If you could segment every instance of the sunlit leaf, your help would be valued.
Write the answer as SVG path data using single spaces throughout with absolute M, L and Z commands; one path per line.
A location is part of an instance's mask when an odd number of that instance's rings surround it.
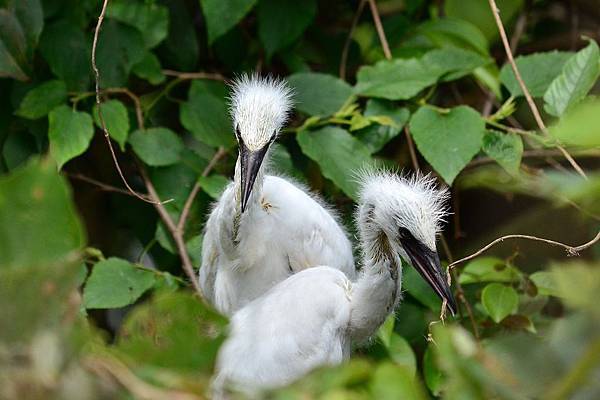
M 497 323 L 503 320 L 507 316 L 516 312 L 518 305 L 518 294 L 512 287 L 497 283 L 490 283 L 482 290 L 482 305 L 490 317 Z
M 561 116 L 569 109 L 583 99 L 592 87 L 600 74 L 600 51 L 595 41 L 590 40 L 588 46 L 578 52 L 567 61 L 564 66 L 560 75 L 555 78 L 550 85 L 544 95 L 545 109 L 547 112 L 555 116 Z
M 417 367 L 416 358 L 414 353 L 409 343 L 403 337 L 396 333 L 392 333 L 388 347 L 388 351 L 391 359 L 396 364 L 404 367 L 415 377 Z
M 101 107 L 103 119 L 110 136 L 113 139 L 118 143 L 122 151 L 124 151 L 130 127 L 129 122 L 129 118 L 126 107 L 118 100 L 109 100 L 102 103 Z M 94 104 L 93 111 L 94 121 L 99 128 L 102 129 L 102 125 L 98 113 L 98 106 Z
M 68 161 L 85 152 L 88 148 L 94 132 L 92 118 L 88 113 L 75 111 L 66 105 L 61 105 L 49 113 L 49 127 L 48 136 L 50 144 L 50 153 L 57 163 L 59 170 Z
M 554 79 L 560 74 L 565 63 L 574 53 L 568 52 L 550 51 L 552 52 L 537 53 L 516 57 L 515 61 L 521 76 L 531 95 L 535 97 L 542 97 Z M 509 91 L 511 95 L 515 97 L 524 95 L 515 76 L 510 64 L 506 63 L 502 68 L 500 74 L 500 78 L 502 83 Z
M 436 364 L 434 355 L 431 346 L 427 346 L 426 350 L 423 357 L 423 374 L 426 385 L 433 395 L 438 396 L 441 392 L 443 386 L 444 380 L 444 376 Z
M 334 113 L 340 109 L 352 94 L 352 88 L 347 83 L 332 75 L 319 73 L 307 72 L 292 75 L 287 78 L 290 85 L 294 90 L 293 96 L 295 105 L 297 109 L 310 115 L 321 115 L 326 116 Z
M 168 10 L 165 6 L 151 2 L 139 2 L 128 0 L 110 1 L 107 11 L 107 16 L 134 27 L 143 33 L 144 42 L 149 49 L 159 44 L 167 35 L 169 20 L 169 15 Z
M 520 136 L 516 134 L 507 133 L 491 130 L 486 130 L 483 140 L 482 150 L 490 157 L 493 159 L 507 171 L 511 174 L 518 174 L 523 151 L 523 144 Z
M 399 366 L 387 363 L 381 363 L 374 372 L 371 382 L 371 390 L 372 398 L 379 399 L 394 399 L 398 398 L 420 400 L 426 399 L 425 395 L 418 380 L 412 375 L 409 369 Z
M 595 148 L 600 147 L 600 100 L 594 99 L 589 101 L 585 101 L 574 107 L 563 116 L 558 123 L 550 128 L 551 134 L 562 142 L 567 144 Z
M 355 178 L 354 174 L 362 168 L 372 163 L 369 150 L 364 144 L 344 130 L 336 127 L 327 127 L 314 131 L 301 131 L 297 136 L 297 140 L 304 154 L 318 163 L 324 176 L 330 179 L 350 197 L 356 199 L 358 188 L 358 184 Z
M 520 279 L 521 273 L 514 267 L 506 263 L 505 261 L 495 257 L 478 257 L 468 263 L 461 272 L 459 278 L 459 283 L 464 284 L 487 282 L 515 282 Z
M 485 130 L 485 123 L 480 114 L 471 108 L 466 106 L 455 107 L 446 113 L 441 113 L 431 107 L 423 106 L 412 117 L 410 123 L 410 130 L 419 151 L 448 184 L 452 184 L 457 175 L 480 150 Z
M 36 119 L 44 116 L 58 106 L 65 103 L 67 98 L 67 89 L 65 83 L 57 80 L 54 80 L 43 83 L 29 91 L 23 99 L 16 114 L 22 117 L 30 119 Z
M 132 133 L 129 138 L 129 142 L 137 155 L 147 164 L 151 166 L 164 166 L 176 163 L 180 160 L 184 145 L 180 137 L 170 130 L 166 128 L 157 127 L 144 130 L 137 130 Z
M 116 308 L 125 306 L 133 303 L 147 290 L 153 286 L 155 282 L 155 276 L 153 272 L 139 269 L 127 261 L 119 258 L 110 258 L 95 264 L 84 288 L 83 298 L 85 307 L 89 309 L 100 308 Z
M 550 271 L 539 271 L 530 275 L 529 278 L 535 285 L 539 294 L 544 295 L 558 296 L 560 294 L 557 290 L 554 274 Z

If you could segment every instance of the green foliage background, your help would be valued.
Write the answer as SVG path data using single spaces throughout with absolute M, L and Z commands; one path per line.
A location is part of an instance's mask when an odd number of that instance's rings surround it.
M 447 264 L 505 233 L 527 233 L 571 244 L 584 243 L 597 234 L 600 220 L 600 102 L 595 96 L 600 68 L 600 52 L 597 44 L 600 13 L 595 0 L 498 0 L 503 20 L 515 40 L 516 63 L 549 128 L 549 136 L 539 132 L 504 53 L 487 0 L 389 0 L 376 2 L 393 58 L 386 61 L 369 8 L 359 1 L 275 0 L 111 0 L 99 37 L 96 57 L 103 91 L 101 111 L 126 179 L 135 190 L 145 194 L 149 180 L 164 203 L 166 216 L 177 222 L 196 183 L 201 188 L 187 215 L 183 239 L 193 266 L 199 266 L 203 223 L 210 205 L 230 179 L 237 154 L 227 110 L 227 80 L 242 72 L 257 71 L 286 77 L 295 91 L 296 112 L 273 152 L 273 169 L 307 184 L 339 209 L 349 230 L 357 187 L 352 172 L 370 162 L 411 171 L 410 141 L 414 143 L 418 163 L 452 188 L 452 215 L 445 233 L 449 251 L 439 251 Z M 227 321 L 197 299 L 182 268 L 178 247 L 155 207 L 130 195 L 123 187 L 103 137 L 90 60 L 94 30 L 102 4 L 93 0 L 0 0 L 0 399 L 205 398 L 217 350 L 226 335 Z M 455 268 L 454 285 L 462 309 L 458 317 L 437 322 L 441 304 L 412 269 L 405 265 L 403 302 L 367 348 L 360 348 L 348 364 L 318 371 L 290 387 L 268 395 L 274 398 L 313 398 L 588 399 L 600 397 L 600 315 L 595 301 L 600 289 L 600 253 L 597 246 L 582 251 L 581 258 L 567 259 L 564 250 L 531 242 L 507 242 Z M 558 146 L 563 145 L 586 171 L 587 180 L 577 174 L 560 153 Z M 203 173 L 217 154 L 219 158 L 208 174 Z M 354 14 L 363 8 L 352 30 Z

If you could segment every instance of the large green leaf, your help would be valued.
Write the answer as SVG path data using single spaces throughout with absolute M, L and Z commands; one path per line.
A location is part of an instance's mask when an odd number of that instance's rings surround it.
M 70 189 L 63 177 L 59 176 L 53 163 L 47 160 L 41 161 L 34 157 L 25 167 L 15 170 L 12 174 L 0 177 L 0 269 L 20 267 L 57 262 L 73 251 L 81 248 L 85 242 L 85 234 L 72 202 Z
M 552 52 L 538 53 L 517 57 L 515 61 L 521 76 L 531 95 L 535 97 L 542 97 L 551 83 L 561 72 L 564 65 L 574 53 L 568 52 L 550 51 Z M 502 68 L 500 74 L 500 79 L 502 83 L 509 91 L 511 95 L 515 97 L 524 95 L 509 63 L 506 63 Z
M 482 149 L 487 155 L 493 159 L 507 171 L 511 174 L 518 174 L 523 151 L 523 145 L 520 135 L 509 133 L 504 133 L 492 130 L 487 130 L 483 139 Z
M 489 44 L 486 38 L 476 26 L 462 19 L 447 17 L 443 18 L 429 20 L 418 27 L 416 31 L 427 37 L 435 46 L 440 47 L 454 46 L 476 51 L 487 56 Z
M 212 373 L 214 363 L 218 349 L 224 338 L 226 329 L 226 320 L 204 304 L 193 294 L 182 291 L 172 293 L 164 293 L 156 296 L 149 302 L 134 309 L 125 322 L 119 334 L 116 350 L 125 354 L 136 364 L 149 364 L 160 367 L 189 372 L 196 374 L 200 372 Z
M 83 30 L 68 20 L 60 20 L 45 27 L 40 40 L 40 49 L 45 59 L 48 63 L 53 73 L 68 85 L 68 89 L 82 91 L 88 88 L 90 81 L 90 65 L 91 45 Z
M 498 38 L 498 31 L 491 11 L 488 2 L 477 0 L 446 0 L 444 4 L 445 15 L 467 21 L 478 27 L 488 40 L 492 41 Z M 508 26 L 513 18 L 522 8 L 523 4 L 523 0 L 495 0 L 504 23 Z
M 223 146 L 227 148 L 232 147 L 235 143 L 234 135 L 232 131 L 227 105 L 225 100 L 226 94 L 226 89 L 224 84 L 219 82 L 200 80 L 193 81 L 188 94 L 188 101 L 182 104 L 180 108 L 180 118 L 182 125 L 192 133 L 194 137 L 204 143 L 214 147 Z
M 43 26 L 43 13 L 40 0 L 5 0 L 0 3 L 0 77 L 9 77 L 20 80 L 25 80 L 29 79 L 34 52 L 36 46 Z
M 334 76 L 320 73 L 307 72 L 294 74 L 288 77 L 288 81 L 290 85 L 294 90 L 294 101 L 297 109 L 310 115 L 329 115 L 334 113 L 340 109 L 352 94 L 352 88 L 345 82 Z
M 596 99 L 583 102 L 574 107 L 563 116 L 558 123 L 550 128 L 551 134 L 562 142 L 567 144 L 595 148 L 600 147 L 600 100 Z
M 468 106 L 458 106 L 445 113 L 440 112 L 428 106 L 423 106 L 412 117 L 410 123 L 411 133 L 420 152 L 447 183 L 451 184 L 457 175 L 480 150 L 485 130 L 485 123 L 480 114 Z
M 122 151 L 124 152 L 130 127 L 128 114 L 125 106 L 118 100 L 109 100 L 102 103 L 101 108 L 103 119 L 110 136 L 113 139 L 118 143 Z M 99 116 L 98 107 L 95 103 L 93 110 L 94 121 L 99 128 L 103 128 Z
M 373 399 L 401 399 L 424 400 L 427 398 L 419 382 L 414 376 L 408 368 L 401 366 L 388 363 L 382 363 L 377 366 L 370 383 L 370 392 Z
M 564 66 L 560 75 L 553 80 L 544 95 L 545 106 L 544 107 L 547 112 L 557 117 L 561 116 L 571 107 L 581 101 L 593 86 L 600 74 L 600 51 L 595 41 L 591 40 L 588 46 L 578 52 L 567 61 Z
M 141 61 L 134 65 L 131 71 L 140 78 L 145 79 L 153 85 L 157 85 L 163 82 L 166 78 L 164 74 L 162 73 L 160 61 L 156 55 L 148 50 L 145 54 Z
M 466 265 L 460 274 L 459 279 L 459 284 L 465 284 L 487 282 L 517 282 L 521 277 L 521 273 L 515 268 L 499 258 L 493 257 L 477 257 Z
M 153 272 L 137 268 L 126 260 L 115 258 L 109 258 L 109 259 L 101 261 L 94 265 L 92 272 L 86 283 L 83 294 L 84 306 L 89 309 L 106 308 L 116 308 L 125 306 L 133 303 L 147 290 L 153 286 L 156 280 Z
M 201 185 L 203 191 L 207 193 L 210 197 L 214 199 L 218 199 L 225 188 L 230 181 L 224 175 L 214 174 L 209 176 L 204 177 L 202 176 L 197 179 Z
M 23 99 L 16 114 L 22 117 L 30 119 L 36 119 L 45 116 L 56 107 L 66 102 L 67 98 L 67 89 L 65 83 L 57 80 L 53 80 L 41 84 L 28 92 Z
M 478 68 L 491 63 L 491 59 L 476 52 L 455 47 L 447 47 L 445 48 L 437 49 L 427 52 L 422 59 L 423 64 L 440 76 L 442 81 L 449 81 L 458 79 L 473 72 Z M 439 72 L 435 71 L 437 68 Z
M 388 348 L 388 352 L 392 361 L 396 364 L 405 367 L 414 377 L 417 369 L 416 357 L 410 345 L 404 337 L 394 332 L 391 336 Z
M 437 296 L 433 290 L 414 268 L 406 264 L 403 264 L 403 278 L 402 287 L 414 298 L 434 312 L 439 312 L 442 301 Z
M 297 136 L 297 140 L 304 154 L 318 163 L 324 176 L 331 180 L 347 194 L 350 198 L 357 199 L 358 184 L 355 178 L 355 173 L 364 167 L 372 163 L 369 150 L 364 144 L 344 130 L 337 127 L 327 127 L 314 131 L 301 131 Z
M 145 54 L 145 48 L 144 37 L 138 29 L 111 19 L 106 19 L 99 36 L 97 50 L 97 64 L 101 77 L 101 82 L 102 87 L 117 87 L 126 85 L 129 74 L 133 66 L 142 60 Z
M 151 48 L 157 45 L 166 38 L 168 30 L 169 20 L 169 15 L 168 10 L 165 6 L 154 3 L 156 2 L 122 0 L 111 1 L 107 10 L 107 16 L 137 28 L 143 35 L 144 41 L 147 47 Z
M 396 59 L 391 61 L 383 60 L 372 66 L 364 66 L 358 71 L 357 78 L 357 83 L 354 89 L 355 93 L 363 96 L 376 97 L 394 100 L 401 100 L 408 99 L 414 96 L 424 89 L 434 84 L 442 72 L 435 68 L 430 68 L 420 60 L 416 59 Z
M 156 127 L 143 130 L 137 130 L 132 133 L 129 138 L 129 143 L 131 144 L 134 151 L 145 163 L 151 166 L 164 166 L 177 163 L 180 159 L 184 146 L 183 142 L 179 136 L 169 129 L 161 127 Z
M 364 117 L 380 117 L 382 116 L 390 118 L 394 123 L 394 125 L 383 125 L 375 123 L 357 132 L 356 136 L 369 148 L 372 153 L 379 152 L 388 142 L 399 134 L 404 126 L 408 121 L 410 114 L 409 109 L 395 106 L 392 102 L 378 99 L 368 99 L 364 113 Z
M 200 0 L 207 27 L 209 45 L 211 44 L 218 38 L 227 32 L 243 18 L 254 6 L 257 0 L 231 0 L 227 1 L 217 0 Z
M 75 111 L 66 105 L 61 105 L 49 113 L 49 127 L 48 136 L 50 144 L 50 153 L 57 163 L 59 170 L 68 161 L 85 152 L 88 148 L 94 132 L 92 118 L 88 113 Z
M 508 316 L 516 312 L 517 311 L 519 298 L 517 292 L 512 287 L 497 283 L 490 283 L 483 289 L 481 297 L 482 304 L 485 310 L 492 320 L 498 323 Z
M 316 0 L 306 0 L 302 1 L 290 0 L 261 0 L 258 5 L 258 30 L 259 36 L 267 52 L 267 56 L 270 56 L 277 51 L 293 43 L 304 31 L 314 18 L 316 13 L 317 7 Z

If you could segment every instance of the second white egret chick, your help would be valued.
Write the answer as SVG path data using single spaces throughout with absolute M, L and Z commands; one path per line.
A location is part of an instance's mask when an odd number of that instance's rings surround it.
M 359 230 L 363 268 L 360 276 L 354 283 L 339 270 L 326 266 L 311 268 L 289 277 L 233 315 L 230 336 L 220 350 L 214 384 L 217 396 L 226 388 L 231 387 L 247 392 L 284 386 L 301 377 L 316 367 L 338 364 L 349 357 L 352 343 L 362 343 L 373 335 L 396 306 L 401 298 L 402 260 L 412 264 L 440 297 L 446 300 L 452 314 L 456 312 L 456 303 L 441 269 L 436 249 L 436 235 L 439 231 L 445 211 L 444 204 L 448 192 L 436 190 L 432 178 L 419 176 L 409 179 L 386 173 L 377 173 L 364 176 L 356 220 Z
M 199 274 L 201 288 L 206 298 L 222 313 L 230 314 L 254 299 L 260 296 L 277 283 L 287 278 L 292 274 L 315 265 L 330 265 L 341 270 L 349 278 L 353 280 L 355 272 L 351 245 L 344 231 L 332 214 L 313 196 L 300 186 L 285 178 L 265 174 L 269 150 L 286 121 L 292 105 L 291 91 L 283 80 L 243 75 L 232 84 L 231 113 L 235 132 L 239 147 L 239 155 L 235 169 L 234 182 L 227 187 L 216 204 L 207 222 L 203 244 L 202 264 Z

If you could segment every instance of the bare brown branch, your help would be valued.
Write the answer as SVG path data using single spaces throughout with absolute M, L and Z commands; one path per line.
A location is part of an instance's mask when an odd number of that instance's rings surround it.
M 384 54 L 386 59 L 391 60 L 392 58 L 391 52 L 389 46 L 385 32 L 383 28 L 379 14 L 375 0 L 368 0 L 373 18 L 374 22 Z
M 162 70 L 163 75 L 175 77 L 179 79 L 185 80 L 200 79 L 207 79 L 211 80 L 224 81 L 225 77 L 219 73 L 197 72 L 183 72 L 166 69 Z
M 572 246 L 552 240 L 529 235 L 525 235 L 515 234 L 503 236 L 494 240 L 476 252 L 468 256 L 454 262 L 449 265 L 448 268 L 452 268 L 459 264 L 472 259 L 483 253 L 495 245 L 508 239 L 524 239 L 542 242 L 555 246 L 561 247 L 565 249 L 569 256 L 578 256 L 580 251 L 587 249 L 599 241 L 600 241 L 600 230 L 595 237 L 588 242 L 578 246 Z
M 507 58 L 522 91 L 530 108 L 538 126 L 545 136 L 550 136 L 549 132 L 533 99 L 527 87 L 524 82 L 515 62 L 507 36 L 495 0 L 488 0 L 505 50 Z M 561 146 L 557 146 L 563 155 L 569 162 L 574 169 L 583 177 L 587 179 L 586 174 L 569 153 Z

